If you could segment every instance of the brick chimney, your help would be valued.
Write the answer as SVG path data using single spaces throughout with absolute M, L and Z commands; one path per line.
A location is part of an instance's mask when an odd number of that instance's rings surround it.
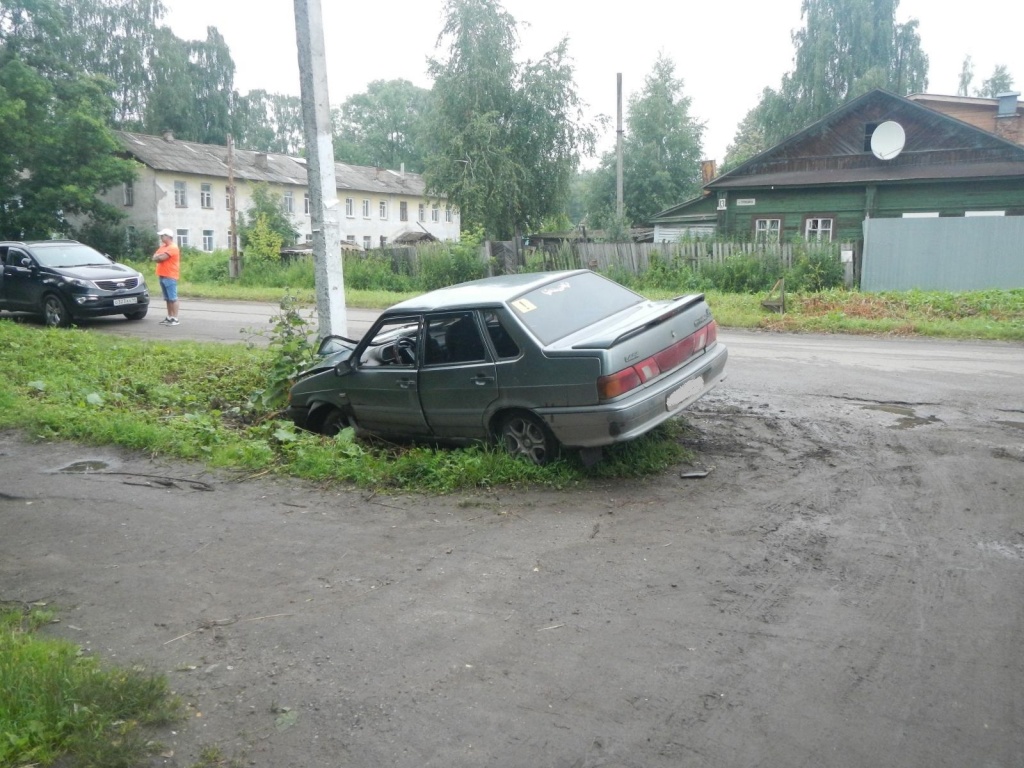
M 1002 138 L 1020 145 L 1024 145 L 1024 130 L 1021 125 L 1024 120 L 1018 107 L 1018 98 L 1020 94 L 1016 92 L 1005 92 L 997 95 L 998 107 L 995 123 L 995 133 Z
M 172 143 L 174 140 L 174 135 L 172 130 L 166 129 L 168 130 L 164 130 L 162 136 L 165 142 Z
M 268 156 L 266 153 L 258 152 L 255 156 L 255 165 L 258 169 L 263 170 L 268 170 Z

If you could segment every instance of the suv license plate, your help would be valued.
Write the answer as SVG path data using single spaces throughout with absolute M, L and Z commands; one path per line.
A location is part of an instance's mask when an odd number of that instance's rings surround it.
M 137 303 L 138 299 L 137 297 L 128 297 L 126 298 L 115 298 L 113 301 L 113 305 L 116 306 L 128 305 Z

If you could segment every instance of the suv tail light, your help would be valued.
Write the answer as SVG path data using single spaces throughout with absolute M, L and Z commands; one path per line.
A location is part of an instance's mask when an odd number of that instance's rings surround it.
M 702 352 L 717 340 L 717 323 L 712 321 L 691 335 L 654 355 L 617 372 L 598 379 L 598 394 L 601 401 L 610 400 L 628 392 L 657 377 L 662 373 L 673 370 L 683 364 L 695 354 Z

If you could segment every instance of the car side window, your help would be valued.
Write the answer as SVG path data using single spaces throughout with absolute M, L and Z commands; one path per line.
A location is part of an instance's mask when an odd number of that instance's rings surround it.
M 455 316 L 453 320 L 446 325 L 444 333 L 444 352 L 447 362 L 452 363 L 475 362 L 486 360 L 485 347 L 473 312 L 465 312 Z
M 26 253 L 18 249 L 13 248 L 9 248 L 6 257 L 6 264 L 9 266 L 21 266 L 23 260 L 29 256 Z
M 511 359 L 519 356 L 520 350 L 516 342 L 504 327 L 497 312 L 493 311 L 485 311 L 484 318 L 486 329 L 496 353 L 499 359 Z
M 387 320 L 378 326 L 367 344 L 361 348 L 358 363 L 360 367 L 394 366 L 401 367 L 415 367 L 419 353 L 420 322 L 415 318 L 404 317 Z

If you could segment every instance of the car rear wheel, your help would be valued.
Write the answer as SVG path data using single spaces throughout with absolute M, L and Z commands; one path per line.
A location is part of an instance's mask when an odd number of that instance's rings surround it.
M 543 465 L 555 458 L 559 444 L 545 424 L 534 414 L 524 411 L 511 413 L 502 420 L 499 435 L 502 445 L 511 456 L 524 458 L 538 465 Z
M 124 316 L 129 320 L 135 321 L 144 319 L 146 316 L 148 311 L 148 307 L 138 310 L 124 313 Z
M 70 325 L 71 321 L 71 315 L 66 305 L 60 297 L 54 294 L 48 294 L 43 301 L 43 313 L 46 324 L 51 327 L 66 327 Z

